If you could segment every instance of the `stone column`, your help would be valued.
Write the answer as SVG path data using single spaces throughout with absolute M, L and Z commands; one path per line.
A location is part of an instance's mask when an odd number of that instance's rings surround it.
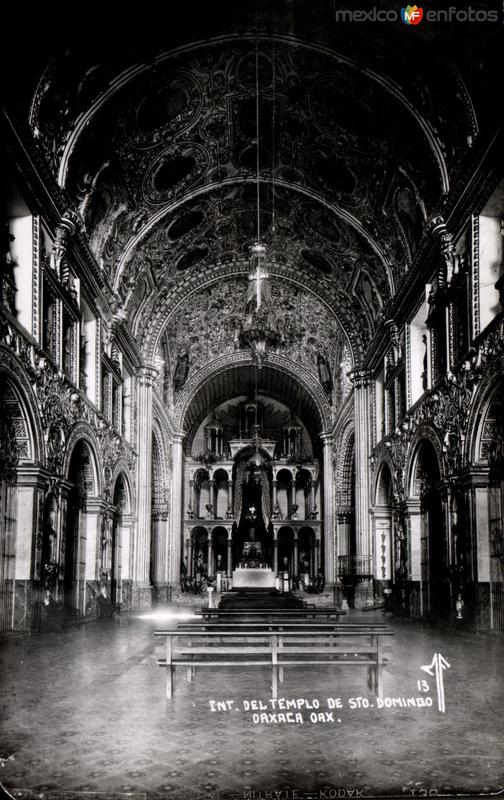
M 215 495 L 216 483 L 212 477 L 209 482 L 209 504 L 212 508 L 211 512 L 211 519 L 215 519 L 217 514 L 216 507 L 216 499 Z
M 193 563 L 192 540 L 190 535 L 186 540 L 187 558 L 187 573 L 188 577 L 193 578 Z
M 338 509 L 336 516 L 336 526 L 337 548 L 339 556 L 347 556 L 350 560 L 350 521 L 351 517 L 350 510 L 344 510 Z
M 317 538 L 315 542 L 314 562 L 314 567 L 315 575 L 318 575 L 319 568 L 320 562 L 320 540 Z
M 227 482 L 228 502 L 226 516 L 229 519 L 231 519 L 233 515 L 233 499 L 232 480 L 228 480 Z
M 194 480 L 190 478 L 189 485 L 190 489 L 189 506 L 187 511 L 192 512 L 193 517 L 195 514 L 195 508 L 194 501 L 195 503 L 194 486 Z
M 172 475 L 171 514 L 169 534 L 169 551 L 171 554 L 169 581 L 173 589 L 178 588 L 180 579 L 180 568 L 181 552 L 182 530 L 183 476 L 183 438 L 185 434 L 181 432 L 173 434 L 172 445 Z
M 311 498 L 311 503 L 310 514 L 314 514 L 316 506 L 315 499 L 315 482 L 312 477 L 310 482 Z
M 42 532 L 44 516 L 43 512 L 46 487 L 45 477 L 41 475 L 38 469 L 27 467 L 19 467 L 17 473 L 17 484 L 11 485 L 13 505 L 17 501 L 17 511 L 16 556 L 13 562 L 15 585 L 15 594 L 11 618 L 14 629 L 30 630 L 37 628 L 40 620 L 35 615 L 44 597 L 44 588 L 41 581 L 43 569 L 42 560 Z M 61 508 L 56 524 L 58 538 L 61 538 Z M 54 560 L 57 560 L 57 543 L 55 542 Z
M 447 608 L 454 609 L 455 599 L 453 595 L 454 589 L 452 582 L 453 547 L 452 536 L 452 520 L 450 511 L 451 505 L 451 488 L 449 482 L 443 482 L 437 489 L 442 502 L 443 519 L 439 521 L 439 533 L 443 538 L 443 573 L 447 576 L 439 589 L 442 593 L 441 605 Z
M 132 601 L 134 608 L 147 608 L 151 606 L 152 599 L 150 581 L 151 535 L 151 474 L 152 466 L 151 462 L 152 448 L 152 398 L 153 386 L 158 376 L 158 372 L 153 366 L 147 366 L 140 369 L 137 375 L 137 417 L 138 421 L 137 448 L 138 455 L 137 464 L 137 529 L 133 547 L 133 578 Z
M 278 574 L 278 532 L 275 527 L 273 534 L 273 570 L 276 576 Z
M 369 395 L 371 380 L 371 374 L 364 370 L 354 370 L 349 374 L 354 388 L 355 457 L 356 472 L 355 481 L 355 510 L 356 532 L 356 555 L 369 557 L 372 551 L 370 533 L 369 502 L 369 463 L 370 431 L 369 422 L 370 418 Z
M 323 443 L 323 500 L 324 516 L 323 520 L 324 540 L 324 563 L 325 581 L 326 585 L 332 586 L 335 581 L 335 562 L 336 558 L 334 528 L 334 502 L 333 479 L 332 446 L 332 437 L 330 433 L 326 432 L 320 435 Z
M 232 577 L 232 531 L 230 530 L 228 531 L 227 552 L 227 577 L 230 578 Z
M 166 601 L 170 599 L 170 593 L 168 585 L 168 566 L 167 535 L 168 511 L 166 507 L 159 507 L 152 510 L 152 567 L 151 572 L 153 584 L 153 598 L 158 602 Z
M 298 575 L 298 541 L 297 530 L 294 535 L 293 546 L 293 575 L 296 576 Z
M 212 533 L 209 533 L 208 540 L 208 576 L 212 578 L 214 574 L 213 555 L 213 542 Z

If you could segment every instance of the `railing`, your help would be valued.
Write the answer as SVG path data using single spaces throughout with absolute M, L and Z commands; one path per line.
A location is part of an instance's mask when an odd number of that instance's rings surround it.
M 338 556 L 338 574 L 340 577 L 351 576 L 372 576 L 372 559 L 370 555 L 352 556 Z

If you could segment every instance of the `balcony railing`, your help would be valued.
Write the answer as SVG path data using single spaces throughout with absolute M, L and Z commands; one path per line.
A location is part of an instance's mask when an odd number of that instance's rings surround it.
M 351 576 L 372 576 L 372 557 L 367 555 L 351 556 L 338 556 L 338 574 L 340 577 Z

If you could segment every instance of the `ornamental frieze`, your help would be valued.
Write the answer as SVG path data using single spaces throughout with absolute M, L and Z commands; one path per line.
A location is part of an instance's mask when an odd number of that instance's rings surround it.
M 500 318 L 487 335 L 470 353 L 470 357 L 464 361 L 455 373 L 450 373 L 406 415 L 394 432 L 377 446 L 374 453 L 377 462 L 380 462 L 384 452 L 388 451 L 392 457 L 395 471 L 394 478 L 399 494 L 404 496 L 404 471 L 408 452 L 414 439 L 418 437 L 423 428 L 434 430 L 442 444 L 441 453 L 441 465 L 442 477 L 449 478 L 461 470 L 470 457 L 467 445 L 470 433 L 469 428 L 470 417 L 477 391 L 483 380 L 488 380 L 493 373 L 492 362 L 504 352 L 504 319 Z
M 0 308 L 0 343 L 6 346 L 9 350 L 0 350 L 0 367 L 16 376 L 24 390 L 26 402 L 32 404 L 32 415 L 38 435 L 37 450 L 41 459 L 44 452 L 46 465 L 54 473 L 61 474 L 70 442 L 69 438 L 78 423 L 86 423 L 96 435 L 99 442 L 104 467 L 111 469 L 119 458 L 123 458 L 133 471 L 136 456 L 133 450 L 111 427 L 86 399 L 68 380 L 62 371 L 53 366 L 35 344 L 24 338 L 18 330 L 5 316 Z

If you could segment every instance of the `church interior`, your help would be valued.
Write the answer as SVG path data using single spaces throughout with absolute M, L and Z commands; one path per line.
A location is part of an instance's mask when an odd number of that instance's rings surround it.
M 476 22 L 406 24 L 392 0 L 374 3 L 388 21 L 357 21 L 341 0 L 222 0 L 209 7 L 187 2 L 163 27 L 148 15 L 117 29 L 90 19 L 62 34 L 32 32 L 22 53 L 14 39 L 3 48 L 0 141 L 1 270 L 0 281 L 0 646 L 3 718 L 0 728 L 0 780 L 13 797 L 150 797 L 261 800 L 273 789 L 285 800 L 341 796 L 347 787 L 403 792 L 495 791 L 503 788 L 504 526 L 504 194 L 502 104 L 502 24 L 484 20 L 486 2 Z M 260 598 L 275 598 L 286 619 L 296 609 L 339 613 L 338 624 L 394 633 L 383 676 L 386 696 L 409 696 L 435 653 L 444 655 L 447 713 L 406 708 L 342 714 L 330 724 L 259 725 L 249 716 L 213 712 L 208 700 L 268 697 L 267 672 L 203 668 L 193 683 L 176 674 L 174 699 L 165 699 L 165 675 L 156 661 L 164 647 L 153 632 L 211 608 L 251 613 Z M 305 666 L 285 671 L 284 696 L 297 698 L 367 693 L 358 669 Z

